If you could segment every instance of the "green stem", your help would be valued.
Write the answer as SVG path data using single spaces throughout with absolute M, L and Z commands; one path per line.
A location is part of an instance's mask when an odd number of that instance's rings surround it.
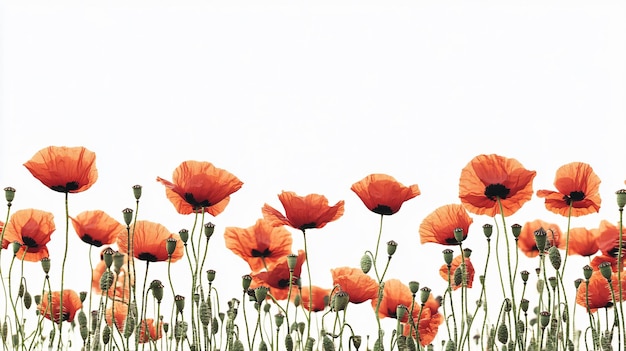
M 69 192 L 65 192 L 65 237 L 64 252 L 61 269 L 61 284 L 59 304 L 59 314 L 60 312 L 59 320 L 59 334 L 58 349 L 61 349 L 62 343 L 62 330 L 63 322 L 62 318 L 63 316 L 63 305 L 64 283 L 65 267 L 67 259 L 67 255 L 69 246 L 69 207 L 68 202 L 69 196 Z

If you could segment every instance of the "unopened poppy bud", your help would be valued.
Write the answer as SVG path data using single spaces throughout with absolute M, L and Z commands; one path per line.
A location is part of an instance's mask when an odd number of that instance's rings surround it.
M 97 310 L 92 310 L 91 313 L 91 331 L 94 332 L 95 332 L 96 329 L 98 329 L 99 323 L 98 319 L 99 315 L 99 311 Z M 114 323 L 116 323 L 115 320 Z
M 520 235 L 521 234 L 522 226 L 518 224 L 515 224 L 511 225 L 511 230 L 514 237 L 515 238 L 517 239 Z
M 51 263 L 49 258 L 47 257 L 45 257 L 40 260 L 44 273 L 47 274 L 49 273 L 51 267 Z
M 407 311 L 407 307 L 405 305 L 399 304 L 396 308 L 396 319 L 398 320 L 402 320 L 405 315 Z
M 165 322 L 163 324 L 163 330 L 165 334 L 167 334 L 169 330 L 169 323 Z
M 175 298 L 174 298 L 177 311 L 177 313 L 182 313 L 183 310 L 185 306 L 185 297 L 180 295 L 176 295 Z
M 153 280 L 150 285 L 150 289 L 152 292 L 153 296 L 159 304 L 162 300 L 163 296 L 164 286 L 160 280 Z
M 599 264 L 598 267 L 603 277 L 609 281 L 610 282 L 612 278 L 612 270 L 610 262 L 603 262 Z
M 410 281 L 408 284 L 410 290 L 413 295 L 415 295 L 419 289 L 420 285 L 419 282 L 415 281 Z
M 451 249 L 445 249 L 441 252 L 443 252 L 444 260 L 446 264 L 446 265 L 450 266 L 453 260 L 453 255 L 454 251 Z
M 265 313 L 269 313 L 271 308 L 271 305 L 269 303 L 265 303 L 263 306 L 263 309 Z
M 32 303 L 32 295 L 28 292 L 30 291 L 25 291 L 23 299 L 24 307 L 27 309 L 29 309 Z
M 348 304 L 349 300 L 349 296 L 347 292 L 343 291 L 340 291 L 333 295 L 333 310 L 337 312 L 340 311 L 345 310 Z
M 123 335 L 125 338 L 129 338 L 132 334 L 135 329 L 135 320 L 133 316 L 129 314 L 126 318 L 123 331 Z
M 295 254 L 291 254 L 287 255 L 287 262 L 289 270 L 292 272 L 294 271 L 297 264 L 297 260 L 298 256 Z
M 466 258 L 470 258 L 472 253 L 472 250 L 468 248 L 464 248 L 466 249 L 463 249 L 463 257 Z
M 538 279 L 537 283 L 536 284 L 537 292 L 538 290 L 539 294 L 543 293 L 545 282 L 543 279 Z
M 540 325 L 542 329 L 545 328 L 546 328 L 550 321 L 550 316 L 551 316 L 550 312 L 546 311 L 542 311 L 540 314 L 539 319 Z
M 431 290 L 431 289 L 427 287 L 424 287 L 420 289 L 420 301 L 423 306 L 428 300 L 430 296 Z
M 485 282 L 485 277 L 484 275 L 480 275 L 479 277 L 479 281 L 482 286 L 484 286 Z
M 521 276 L 523 282 L 526 283 L 528 280 L 530 274 L 531 273 L 526 270 L 524 270 L 520 272 L 520 276 Z
M 178 233 L 180 237 L 183 244 L 186 244 L 189 238 L 189 231 L 186 229 L 181 229 Z
M 279 312 L 275 315 L 274 316 L 276 327 L 277 329 L 281 327 L 284 321 L 284 317 L 285 318 L 283 314 Z
M 522 299 L 520 303 L 520 307 L 522 311 L 526 313 L 528 311 L 529 305 L 529 300 L 526 299 Z
M 2 342 L 5 343 L 8 335 L 8 322 L 5 322 L 2 326 L 0 330 L 1 335 L 2 339 Z
M 210 323 L 211 319 L 211 313 L 209 305 L 206 301 L 204 301 L 200 303 L 199 310 L 200 320 L 202 324 L 206 327 Z
M 4 188 L 5 194 L 5 198 L 8 203 L 11 203 L 14 199 L 16 190 L 14 188 L 10 187 L 6 187 Z
M 109 341 L 110 343 L 111 335 L 111 328 L 108 326 L 110 325 L 105 325 L 102 332 L 102 340 L 104 345 L 108 345 Z
M 243 290 L 244 292 L 248 290 L 250 286 L 252 279 L 253 278 L 249 275 L 246 275 L 242 276 L 242 284 Z
M 559 251 L 556 246 L 551 246 L 548 250 L 548 256 L 551 263 L 555 270 L 559 270 L 561 265 L 561 256 Z
M 79 329 L 80 335 L 84 343 L 87 338 L 89 334 L 89 331 L 87 327 L 80 326 Z
M 87 318 L 86 313 L 82 310 L 80 310 L 77 315 L 77 317 L 78 323 L 80 327 L 87 327 Z
M 579 289 L 578 288 L 583 281 L 583 279 L 579 278 L 575 280 L 574 279 L 574 283 L 575 289 Z
M 168 255 L 169 256 L 171 257 L 173 253 L 174 253 L 176 249 L 177 239 L 173 238 L 168 238 L 166 241 L 166 248 Z
M 207 273 L 207 278 L 209 283 L 211 283 L 215 280 L 216 272 L 216 271 L 212 269 L 208 269 L 206 273 Z
M 18 290 L 18 297 L 23 297 L 25 291 L 25 287 L 23 282 L 20 282 L 20 284 Z
M 453 276 L 454 282 L 454 286 L 461 286 L 463 282 L 464 265 L 462 263 L 454 272 Z
M 510 312 L 512 308 L 512 304 L 510 299 L 509 298 L 505 298 L 503 302 L 503 309 L 506 313 Z
M 586 280 L 589 280 L 593 272 L 593 268 L 591 266 L 587 265 L 586 264 L 583 268 L 583 274 Z
M 80 293 L 79 291 L 79 296 L 81 303 L 85 303 L 83 302 L 85 301 L 87 296 L 87 292 L 85 291 L 81 291 Z
M 545 249 L 547 238 L 547 233 L 542 227 L 534 232 L 535 241 L 539 252 L 542 255 Z
M 18 241 L 14 241 L 12 244 L 12 249 L 15 257 L 19 251 L 22 245 Z
M 133 210 L 129 208 L 124 208 L 126 209 L 122 210 L 123 218 L 126 225 L 128 226 L 132 223 L 133 215 Z
M 107 291 L 112 285 L 114 280 L 114 276 L 112 272 L 108 270 L 104 271 L 100 279 L 100 289 L 103 291 Z
M 311 351 L 313 350 L 314 342 L 315 344 L 315 339 L 311 337 L 308 337 L 306 342 L 305 345 L 305 351 Z
M 507 325 L 503 323 L 499 325 L 497 331 L 497 338 L 500 343 L 505 344 L 508 342 L 508 327 L 506 326 Z
M 269 288 L 268 288 L 264 286 L 260 286 L 255 289 L 254 288 L 255 297 L 256 301 L 260 303 L 264 301 L 266 299 Z
M 464 239 L 464 232 L 462 228 L 457 228 L 459 227 L 455 228 L 453 232 L 455 240 L 459 243 L 461 243 Z
M 322 350 L 325 351 L 333 351 L 336 349 L 332 340 L 328 335 L 324 335 L 322 342 Z
M 174 336 L 176 340 L 182 340 L 186 335 L 186 331 L 187 333 L 188 326 L 187 322 L 183 321 L 178 321 L 175 323 L 174 330 Z
M 372 266 L 372 260 L 369 254 L 365 253 L 361 258 L 360 263 L 361 268 L 364 273 L 367 274 L 370 270 Z
M 301 297 L 300 295 L 296 295 L 294 299 L 293 303 L 295 307 L 299 307 L 301 303 Z
M 36 305 L 40 305 L 41 301 L 41 298 L 42 296 L 38 294 L 34 296 L 35 303 Z
M 618 208 L 621 210 L 626 206 L 626 189 L 621 189 L 616 192 Z
M 204 233 L 207 239 L 207 240 L 213 235 L 215 226 L 213 223 L 209 222 L 204 225 Z
M 218 319 L 217 317 L 213 317 L 211 325 L 211 333 L 212 335 L 216 335 L 218 333 L 219 329 Z
M 287 334 L 285 337 L 284 343 L 286 351 L 293 351 L 294 347 L 294 343 L 293 338 L 291 335 L 292 334 Z
M 456 344 L 454 340 L 448 340 L 446 343 L 445 351 L 455 351 L 456 349 Z
M 357 335 L 350 337 L 353 346 L 358 350 L 360 348 L 362 341 L 362 337 L 358 335 Z
M 483 232 L 486 238 L 490 238 L 493 232 L 493 225 L 489 224 L 485 224 L 481 227 L 483 228 Z
M 393 255 L 396 251 L 398 245 L 396 241 L 390 240 L 392 241 L 387 242 L 387 252 L 389 257 L 393 256 Z

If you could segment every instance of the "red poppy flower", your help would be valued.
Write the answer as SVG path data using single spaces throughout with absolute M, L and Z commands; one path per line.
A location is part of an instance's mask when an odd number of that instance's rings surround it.
M 355 192 L 363 202 L 368 209 L 375 213 L 383 215 L 391 215 L 397 213 L 404 202 L 420 195 L 420 191 L 417 185 L 413 185 L 406 187 L 391 176 L 384 174 L 371 174 L 360 181 L 352 185 L 351 190 Z
M 383 318 L 388 317 L 393 318 L 397 318 L 397 309 L 398 305 L 403 305 L 409 308 L 414 304 L 413 297 L 409 287 L 397 279 L 390 279 L 384 283 L 383 296 L 379 308 L 379 317 Z M 376 309 L 378 299 L 376 296 L 371 303 L 373 308 Z M 408 313 L 402 318 L 401 322 L 406 322 L 408 319 Z
M 456 204 L 448 204 L 440 207 L 424 218 L 419 228 L 420 239 L 421 243 L 425 243 L 430 242 L 445 245 L 458 245 L 458 242 L 455 238 L 454 233 L 455 229 L 459 228 L 463 230 L 463 238 L 466 239 L 470 226 L 474 220 L 468 214 L 463 206 Z
M 189 214 L 203 210 L 215 217 L 224 210 L 230 199 L 230 195 L 239 190 L 243 184 L 237 177 L 225 170 L 214 167 L 210 162 L 188 161 L 183 162 L 174 170 L 172 183 L 157 176 L 157 181 L 163 184 L 166 188 L 166 195 L 180 214 Z
M 16 256 L 18 258 L 26 261 L 37 262 L 43 258 L 49 256 L 47 245 L 51 238 L 51 234 L 55 231 L 55 226 L 52 213 L 34 209 L 17 210 L 11 217 L 5 229 L 4 238 L 8 243 L 18 242 L 22 245 Z
M 158 323 L 159 325 L 157 329 L 156 323 L 153 319 L 148 318 L 139 322 L 138 339 L 138 343 L 145 343 L 157 340 L 161 338 L 162 334 L 162 323 Z
M 55 191 L 66 193 L 76 193 L 84 191 L 90 188 L 96 181 L 98 177 L 98 173 L 95 164 L 95 153 L 83 147 L 62 147 L 50 146 L 37 152 L 24 166 L 29 170 L 31 174 L 46 186 Z
M 97 247 L 114 243 L 120 233 L 125 232 L 125 226 L 101 210 L 96 210 L 92 211 L 86 211 L 79 214 L 76 218 L 70 217 L 74 228 L 81 240 L 89 244 Z
M 312 312 L 316 312 L 323 311 L 328 305 L 331 290 L 322 288 L 317 286 L 313 286 L 309 291 L 309 286 L 302 286 L 299 293 L 301 300 L 301 306 L 307 310 L 311 310 Z M 292 301 L 296 298 L 297 294 L 292 294 Z M 310 294 L 311 296 L 312 303 L 309 302 Z
M 253 289 L 259 286 L 266 286 L 270 288 L 270 292 L 276 300 L 284 300 L 288 297 L 290 282 L 290 273 L 287 260 L 287 256 L 283 256 L 272 266 L 266 271 L 251 274 L 253 280 L 250 287 Z M 295 286 L 296 280 L 300 277 L 302 265 L 306 258 L 304 250 L 299 250 L 292 277 L 292 286 Z
M 576 303 L 586 308 L 590 313 L 594 313 L 600 308 L 607 308 L 613 306 L 611 291 L 611 288 L 617 301 L 622 301 L 619 296 L 619 290 L 618 277 L 616 273 L 612 273 L 612 282 L 610 286 L 606 278 L 604 278 L 600 271 L 593 271 L 587 288 L 587 282 L 582 282 L 577 289 L 576 299 Z M 626 292 L 626 281 L 623 275 L 622 276 L 621 288 L 623 292 Z
M 545 207 L 552 212 L 565 216 L 569 215 L 571 206 L 571 215 L 575 217 L 598 212 L 600 207 L 601 201 L 599 192 L 600 178 L 593 171 L 590 165 L 580 162 L 573 162 L 560 167 L 557 171 L 554 183 L 557 191 L 545 190 L 537 190 L 537 196 L 545 199 Z
M 419 341 L 420 345 L 425 346 L 432 343 L 438 332 L 438 328 L 444 321 L 443 315 L 439 313 L 438 309 L 440 305 L 431 293 L 426 303 L 423 307 L 417 304 L 414 305 L 414 309 L 412 315 L 412 319 L 413 323 L 403 323 L 403 335 L 407 336 L 412 333 L 413 338 Z M 418 330 L 418 333 L 415 332 L 415 326 Z
M 603 254 L 608 256 L 617 257 L 620 250 L 619 241 L 620 236 L 618 227 L 605 220 L 601 220 L 600 226 L 597 230 L 597 243 L 600 250 Z M 621 253 L 623 257 L 626 255 L 626 227 L 622 227 L 622 246 Z
M 176 239 L 176 246 L 171 258 L 171 262 L 175 262 L 183 257 L 183 245 L 179 235 L 170 233 L 168 229 L 160 224 L 143 220 L 145 221 L 137 221 L 131 231 L 133 234 L 132 244 L 134 257 L 140 260 L 152 262 L 168 261 L 167 243 L 168 239 Z M 118 237 L 117 242 L 120 252 L 124 253 L 128 253 L 128 237 L 125 230 Z
M 106 309 L 105 314 L 105 318 L 107 325 L 112 326 L 114 322 L 116 327 L 122 333 L 124 329 L 124 325 L 128 312 L 128 307 L 127 303 L 119 302 L 114 300 L 113 306 Z
M 618 267 L 618 261 L 616 257 L 602 254 L 603 255 L 598 256 L 594 256 L 591 260 L 589 264 L 593 269 L 594 270 L 599 270 L 599 268 L 600 264 L 605 263 L 605 262 L 610 264 L 613 272 L 617 272 L 618 271 L 620 267 Z M 626 258 L 622 258 L 622 264 L 621 268 L 622 268 L 626 267 L 625 262 L 626 264 Z
M 322 228 L 328 223 L 336 220 L 342 216 L 344 212 L 344 200 L 340 201 L 333 206 L 329 206 L 326 196 L 315 194 L 310 194 L 303 197 L 297 195 L 293 192 L 283 192 L 277 196 L 285 209 L 285 216 L 274 208 L 265 203 L 262 209 L 263 215 L 265 219 L 270 221 L 273 226 L 288 225 L 296 229 L 304 230 L 314 228 Z
M 541 228 L 547 232 L 545 250 L 549 249 L 552 246 L 561 247 L 562 233 L 558 225 L 539 220 L 533 220 L 535 221 L 525 223 L 522 227 L 517 243 L 518 248 L 528 257 L 537 257 L 539 253 L 534 233 Z
M 346 292 L 349 296 L 349 301 L 353 303 L 357 304 L 376 298 L 378 291 L 378 283 L 372 278 L 366 274 L 360 269 L 360 268 L 341 267 L 330 270 L 333 280 L 333 285 L 338 285 L 341 291 Z
M 132 270 L 132 261 L 131 264 L 131 271 L 128 270 L 128 256 L 124 253 L 123 264 L 120 268 L 120 272 L 117 274 L 117 278 L 114 281 L 115 286 L 111 286 L 106 293 L 107 297 L 117 301 L 122 301 L 126 302 L 130 301 L 130 286 L 134 286 L 135 282 Z M 100 281 L 104 273 L 107 269 L 104 260 L 100 260 L 93 270 L 92 277 L 92 290 L 99 295 L 103 295 L 103 292 L 100 287 Z
M 68 289 L 63 289 L 63 310 L 60 312 L 60 299 L 61 295 L 59 291 L 52 292 L 51 297 L 47 291 L 42 295 L 41 302 L 38 308 L 41 314 L 46 318 L 52 320 L 57 323 L 64 321 L 72 322 L 77 311 L 81 309 L 82 303 L 78 294 L 74 290 Z
M 291 253 L 292 237 L 290 232 L 285 227 L 274 227 L 267 221 L 260 219 L 253 226 L 248 228 L 226 227 L 224 235 L 226 247 L 248 262 L 252 271 L 256 272 L 274 264 Z
M 576 228 L 571 228 L 569 234 L 569 245 L 568 254 L 570 255 L 591 256 L 599 251 L 597 240 L 598 231 L 590 230 L 583 227 Z M 566 249 L 566 244 L 565 240 L 561 240 L 561 244 L 558 248 Z
M 0 233 L 2 233 L 1 243 L 2 247 L 2 249 L 7 249 L 9 244 L 9 241 L 5 239 L 5 236 L 3 230 L 4 226 L 4 222 L 0 221 Z
M 503 209 L 504 216 L 510 216 L 520 209 L 522 205 L 531 199 L 533 192 L 531 184 L 537 172 L 526 170 L 517 160 L 493 154 L 489 155 L 480 155 L 471 160 L 462 171 L 460 179 L 460 187 L 459 196 L 466 209 L 474 214 L 494 216 L 500 213 L 498 202 L 499 199 Z
M 475 270 L 471 261 L 469 257 L 464 259 L 462 255 L 456 256 L 451 263 L 450 270 L 446 264 L 442 265 L 439 271 L 440 276 L 446 281 L 449 282 L 450 286 L 455 290 L 461 287 L 464 284 L 455 284 L 455 273 L 459 268 L 464 260 L 465 266 L 466 288 L 472 288 Z M 450 271 L 450 275 L 448 272 Z

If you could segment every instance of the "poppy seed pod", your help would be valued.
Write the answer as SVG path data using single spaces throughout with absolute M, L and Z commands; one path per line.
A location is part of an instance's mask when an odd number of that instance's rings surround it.
M 113 255 L 115 252 L 112 248 L 108 247 L 102 252 L 102 258 L 105 263 L 106 268 L 109 269 L 111 266 L 113 262 Z
M 38 294 L 34 296 L 35 303 L 36 305 L 40 305 L 42 296 Z
M 464 248 L 466 249 L 463 249 L 463 257 L 466 258 L 470 258 L 472 253 L 472 250 L 468 248 Z
M 126 209 L 122 210 L 123 218 L 126 225 L 129 226 L 132 222 L 133 214 L 133 210 L 129 208 L 124 208 Z
M 553 277 L 549 277 L 548 280 L 550 286 L 553 290 L 556 289 L 558 281 L 557 281 L 556 277 L 552 276 Z
M 548 249 L 548 253 L 549 259 L 551 263 L 555 270 L 559 270 L 561 265 L 561 258 L 560 253 L 557 247 L 556 246 L 552 246 Z
M 163 324 L 163 330 L 165 334 L 167 334 L 169 330 L 169 323 L 165 322 Z
M 269 288 L 264 286 L 260 286 L 255 289 L 254 290 L 255 297 L 256 301 L 260 303 L 264 301 L 266 299 Z
M 284 321 L 285 316 L 281 313 L 280 312 L 274 315 L 274 317 L 277 330 L 278 329 L 281 327 Z
M 451 264 L 453 259 L 453 255 L 454 251 L 451 249 L 445 249 L 443 250 L 444 260 L 447 266 L 449 267 Z
M 415 281 L 410 281 L 408 284 L 410 290 L 413 295 L 415 295 L 419 289 L 420 285 L 419 282 Z
M 575 289 L 579 289 L 578 288 L 583 281 L 583 279 L 579 278 L 575 280 L 574 279 L 574 283 Z
M 153 296 L 158 303 L 162 302 L 164 286 L 160 280 L 153 280 L 150 285 L 150 289 L 152 292 Z
M 396 241 L 390 240 L 392 241 L 387 242 L 387 252 L 389 257 L 393 256 L 393 255 L 396 251 L 398 245 Z
M 16 254 L 17 256 L 17 251 L 18 253 L 21 247 L 22 246 L 20 242 L 16 241 L 15 240 L 12 244 L 12 249 L 15 257 Z
M 249 289 L 252 279 L 253 278 L 249 275 L 245 275 L 243 276 L 242 277 L 242 283 L 243 291 L 245 292 Z
M 406 306 L 401 304 L 398 304 L 396 308 L 396 319 L 398 320 L 402 320 L 408 310 Z
M 540 255 L 544 252 L 546 246 L 547 236 L 547 232 L 542 228 L 537 229 L 539 230 L 534 231 L 534 235 L 536 244 Z
M 506 313 L 510 312 L 512 308 L 512 304 L 510 299 L 509 298 L 505 298 L 503 302 L 503 309 Z
M 168 238 L 166 241 L 166 249 L 169 257 L 171 257 L 175 250 L 176 249 L 177 239 L 173 238 Z
M 529 305 L 529 300 L 526 299 L 522 299 L 520 303 L 520 307 L 522 311 L 526 313 L 528 311 Z
M 215 226 L 213 223 L 209 222 L 205 224 L 204 225 L 204 233 L 207 239 L 207 240 L 213 235 Z
M 464 235 L 463 228 L 455 228 L 454 231 L 454 237 L 457 242 L 460 243 L 464 240 Z
M 617 202 L 618 207 L 621 211 L 626 205 L 626 189 L 621 189 L 616 192 Z
M 344 291 L 340 291 L 333 295 L 333 310 L 336 312 L 343 310 L 346 308 L 349 302 L 349 294 Z
M 593 268 L 591 266 L 587 265 L 586 264 L 583 268 L 583 274 L 585 278 L 588 281 L 590 279 L 593 272 Z
M 360 262 L 361 270 L 366 274 L 369 272 L 372 266 L 372 260 L 369 254 L 367 253 L 365 253 L 361 258 Z
M 423 305 L 427 302 L 429 297 L 430 297 L 431 289 L 427 287 L 424 287 L 420 289 L 420 301 L 422 305 Z
M 515 239 L 519 238 L 520 234 L 521 234 L 522 226 L 518 224 L 515 224 L 511 225 L 511 230 L 513 235 Z
M 523 282 L 526 283 L 528 280 L 530 273 L 526 270 L 524 270 L 520 272 L 520 276 L 521 276 Z
M 322 345 L 322 350 L 325 351 L 334 351 L 335 349 L 335 347 L 331 338 L 327 335 L 326 334 L 323 338 Z
M 5 198 L 8 203 L 11 203 L 14 199 L 16 190 L 14 188 L 10 187 L 6 187 L 4 188 L 5 194 Z
M 212 283 L 214 280 L 216 275 L 216 271 L 212 269 L 208 269 L 206 273 L 207 273 L 207 278 L 209 283 Z
M 297 261 L 298 255 L 293 253 L 288 255 L 287 256 L 287 262 L 290 273 L 294 271 L 296 266 L 297 266 Z
M 306 342 L 305 345 L 305 351 L 311 351 L 313 350 L 314 342 L 315 344 L 315 339 L 311 337 L 308 337 Z
M 608 262 L 603 262 L 598 265 L 599 270 L 604 278 L 608 281 L 611 282 L 612 278 L 612 271 L 611 264 Z
M 80 293 L 79 291 L 79 296 L 81 303 L 85 303 L 84 302 L 87 296 L 87 292 L 85 291 L 81 291 Z
M 185 297 L 180 295 L 176 295 L 175 298 L 174 298 L 177 311 L 177 313 L 182 313 L 183 310 L 185 305 Z
M 142 186 L 140 185 L 134 185 L 133 187 L 132 185 L 133 194 L 136 200 L 138 200 L 141 198 L 142 192 Z
M 124 264 L 124 258 L 125 258 L 124 254 L 119 252 L 115 252 L 113 255 L 113 265 L 115 272 L 119 273 L 121 269 Z
M 550 312 L 546 311 L 542 311 L 540 314 L 539 319 L 540 325 L 542 329 L 546 328 L 550 321 L 550 316 L 551 316 Z
M 493 225 L 489 224 L 484 224 L 482 228 L 483 228 L 483 232 L 486 238 L 488 239 L 492 236 L 493 230 Z
M 186 229 L 181 229 L 178 234 L 179 234 L 180 237 L 183 244 L 186 244 L 189 238 L 189 231 Z
M 41 262 L 42 268 L 44 272 L 47 275 L 49 273 L 51 266 L 50 259 L 47 257 L 43 257 L 45 258 L 42 258 L 40 262 Z

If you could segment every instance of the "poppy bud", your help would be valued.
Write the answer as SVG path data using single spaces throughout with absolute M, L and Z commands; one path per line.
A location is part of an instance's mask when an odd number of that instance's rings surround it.
M 445 351 L 455 351 L 456 349 L 456 343 L 452 340 L 448 340 L 446 344 Z
M 49 273 L 51 264 L 50 261 L 51 260 L 47 257 L 43 257 L 45 258 L 42 258 L 40 262 L 41 262 L 42 268 L 44 272 L 47 275 Z
M 275 315 L 274 316 L 276 327 L 278 329 L 281 327 L 284 321 L 285 316 L 281 313 L 280 312 Z
M 507 313 L 511 311 L 512 307 L 512 304 L 510 299 L 509 298 L 505 298 L 503 302 L 504 306 L 503 310 Z
M 115 252 L 113 255 L 113 262 L 114 270 L 118 273 L 119 273 L 124 263 L 124 258 L 125 258 L 124 254 L 119 252 Z
M 14 241 L 12 244 L 12 249 L 15 257 L 19 251 L 21 247 L 21 243 L 17 242 L 19 241 Z
M 150 289 L 152 292 L 153 296 L 157 302 L 158 303 L 162 302 L 164 286 L 160 280 L 153 280 L 150 285 Z
M 305 345 L 305 351 L 311 351 L 313 350 L 314 342 L 315 344 L 315 339 L 311 337 L 308 337 L 306 342 Z
M 351 336 L 350 339 L 352 343 L 356 350 L 358 350 L 361 345 L 362 341 L 362 337 L 358 335 L 354 335 L 356 336 Z
M 369 254 L 365 253 L 361 258 L 360 263 L 361 268 L 364 273 L 367 274 L 370 270 L 372 266 L 372 260 Z
M 325 351 L 334 351 L 335 349 L 332 339 L 327 335 L 326 334 L 323 338 L 322 345 L 322 350 Z
M 396 308 L 396 319 L 398 320 L 402 320 L 405 315 L 407 311 L 407 307 L 401 304 L 398 304 Z
M 182 313 L 183 310 L 185 305 L 185 297 L 180 295 L 176 295 L 174 301 L 175 299 L 176 310 L 177 308 L 177 313 Z
M 295 254 L 289 254 L 287 257 L 287 262 L 290 272 L 292 272 L 294 271 L 297 264 L 297 260 L 298 256 Z
M 11 203 L 14 199 L 16 190 L 14 188 L 10 187 L 6 187 L 4 188 L 5 194 L 5 198 L 8 203 Z
M 81 303 L 85 303 L 84 302 L 87 296 L 87 292 L 86 291 L 83 291 L 79 292 L 79 297 L 81 301 Z
M 265 313 L 269 313 L 271 308 L 271 305 L 269 303 L 265 303 L 263 306 L 263 309 Z
M 163 324 L 163 330 L 165 334 L 167 334 L 169 330 L 169 323 L 165 322 Z
M 415 281 L 411 281 L 408 283 L 409 287 L 409 288 L 412 294 L 415 295 L 419 289 L 420 285 L 419 282 Z
M 180 237 L 183 244 L 186 244 L 189 238 L 189 231 L 186 229 L 181 229 L 178 234 L 179 234 Z
M 583 281 L 583 279 L 579 278 L 575 280 L 574 279 L 574 284 L 576 289 L 578 289 L 578 288 Z
M 491 236 L 493 232 L 493 226 L 490 224 L 484 224 L 482 228 L 483 228 L 483 232 L 486 238 L 489 239 Z
M 266 299 L 269 288 L 268 288 L 264 286 L 260 286 L 255 289 L 254 288 L 255 297 L 256 301 L 260 303 L 264 301 Z
M 81 309 L 78 313 L 77 317 L 79 326 L 82 327 L 87 327 L 87 317 L 84 311 L 82 310 Z
M 87 338 L 89 334 L 88 328 L 86 326 L 84 327 L 80 326 L 79 329 L 80 334 L 83 341 L 84 343 Z
M 547 238 L 547 233 L 542 227 L 534 232 L 535 241 L 539 252 L 542 255 L 545 249 Z
M 258 351 L 268 351 L 268 347 L 265 341 L 263 340 L 261 340 L 258 347 Z
M 550 312 L 546 311 L 542 311 L 540 314 L 539 319 L 540 325 L 543 330 L 549 324 L 550 320 L 550 316 L 551 316 Z
M 243 276 L 242 277 L 242 283 L 243 291 L 245 292 L 249 289 L 252 279 L 253 278 L 249 275 L 245 275 Z
M 107 325 L 104 326 L 102 333 L 102 340 L 104 345 L 108 345 L 109 342 L 111 337 L 111 328 Z
M 5 322 L 2 326 L 0 330 L 1 335 L 3 343 L 5 343 L 8 335 L 8 322 Z M 0 322 L 1 324 L 1 320 Z
M 528 311 L 529 305 L 529 300 L 526 299 L 522 299 L 520 303 L 520 307 L 522 311 L 526 313 Z
M 104 271 L 100 279 L 100 289 L 103 291 L 107 291 L 112 285 L 114 280 L 114 276 L 112 272 L 108 270 Z
M 211 313 L 209 305 L 206 301 L 204 301 L 200 304 L 199 309 L 199 314 L 201 323 L 206 327 L 210 323 L 211 319 L 210 313 L 211 315 Z
M 626 206 L 626 189 L 621 189 L 616 192 L 618 208 L 621 210 Z
M 213 223 L 209 222 L 204 225 L 204 233 L 207 239 L 207 240 L 213 235 L 215 226 Z
M 91 328 L 92 332 L 95 332 L 96 329 L 98 329 L 99 323 L 98 319 L 99 315 L 99 311 L 98 310 L 95 310 L 91 311 Z
M 34 296 L 35 303 L 36 305 L 40 305 L 41 301 L 41 298 L 42 296 L 38 294 Z
M 133 210 L 129 208 L 124 208 L 126 209 L 122 210 L 123 218 L 126 225 L 128 226 L 132 223 L 133 211 Z
M 216 275 L 216 271 L 212 269 L 208 269 L 206 273 L 207 273 L 207 278 L 209 283 L 212 283 L 214 280 Z
M 285 337 L 285 341 L 284 342 L 286 351 L 293 351 L 294 345 L 293 339 L 291 336 L 291 334 L 287 334 Z
M 508 335 L 509 337 L 507 325 L 503 323 L 499 325 L 497 331 L 497 335 L 498 341 L 502 343 L 502 344 L 506 344 L 508 341 Z
M 460 285 L 464 283 L 463 281 L 464 265 L 465 264 L 461 264 L 454 272 L 453 277 L 455 286 L 462 286 Z
M 420 289 L 420 300 L 422 305 L 423 305 L 427 302 L 429 297 L 430 297 L 431 289 L 427 287 L 424 287 Z
M 511 226 L 511 230 L 513 235 L 515 239 L 519 238 L 519 237 L 521 233 L 522 226 L 518 224 L 514 224 Z
M 23 297 L 25 291 L 25 287 L 23 282 L 20 282 L 20 284 L 18 290 L 18 297 Z
M 454 251 L 451 249 L 445 249 L 443 250 L 444 260 L 446 264 L 446 265 L 450 266 L 453 259 L 453 255 Z
M 396 241 L 390 240 L 392 241 L 387 242 L 387 252 L 389 257 L 393 256 L 393 255 L 396 251 L 398 245 Z
M 463 257 L 466 258 L 470 258 L 472 253 L 472 250 L 468 248 L 464 248 L 466 249 L 463 249 Z
M 171 257 L 175 250 L 176 249 L 177 239 L 173 238 L 168 238 L 166 241 L 166 249 L 169 257 Z
M 174 330 L 174 336 L 176 340 L 182 340 L 186 334 L 188 327 L 188 326 L 187 322 L 183 321 L 178 321 L 175 323 Z
M 526 270 L 524 270 L 520 272 L 520 276 L 521 276 L 523 282 L 526 283 L 528 280 L 530 273 Z
M 583 274 L 586 280 L 589 280 L 593 272 L 593 268 L 591 266 L 587 265 L 586 264 L 583 268 Z
M 25 291 L 23 299 L 24 307 L 27 309 L 29 309 L 32 303 L 32 298 L 31 294 L 27 291 Z
M 455 228 L 453 232 L 455 240 L 459 243 L 461 243 L 464 239 L 464 233 L 462 228 Z
M 544 285 L 545 285 L 545 281 L 542 279 L 538 279 L 536 286 L 537 290 L 540 294 L 543 293 Z
M 132 334 L 135 328 L 135 320 L 133 316 L 129 314 L 126 318 L 123 331 L 123 336 L 128 339 Z
M 480 275 L 479 278 L 479 280 L 480 284 L 484 286 L 485 281 L 485 277 L 484 275 Z
M 217 317 L 213 317 L 211 327 L 211 333 L 212 335 L 216 335 L 217 334 L 219 330 L 219 326 Z M 219 313 L 222 315 L 223 317 L 223 313 Z
M 611 264 L 608 262 L 603 262 L 599 264 L 598 267 L 602 275 L 607 281 L 611 282 L 612 276 L 612 271 Z
M 333 295 L 333 310 L 337 312 L 343 310 L 347 307 L 349 300 L 349 294 L 344 291 L 340 291 Z
M 555 270 L 559 270 L 559 269 L 561 265 L 561 258 L 560 253 L 556 246 L 552 246 L 548 249 L 548 253 L 549 259 L 551 263 Z

